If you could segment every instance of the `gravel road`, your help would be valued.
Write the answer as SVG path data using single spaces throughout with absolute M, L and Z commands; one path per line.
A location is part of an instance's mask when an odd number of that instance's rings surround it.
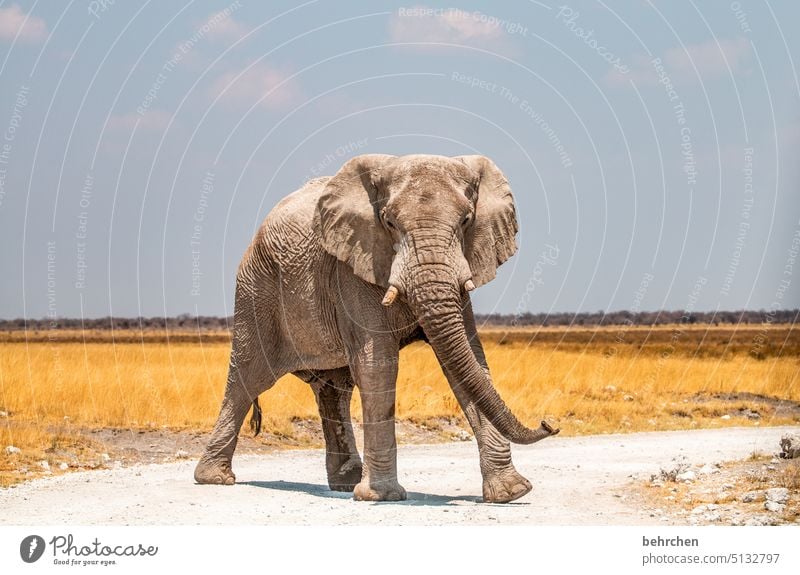
M 499 505 L 480 504 L 481 485 L 476 445 L 472 442 L 399 447 L 400 480 L 409 493 L 409 500 L 401 503 L 366 503 L 353 501 L 350 495 L 327 490 L 322 450 L 287 451 L 266 455 L 246 455 L 234 458 L 237 486 L 195 486 L 192 477 L 194 460 L 100 471 L 80 472 L 36 480 L 12 488 L 0 489 L 0 524 L 13 525 L 38 524 L 58 525 L 281 524 L 313 525 L 368 524 L 405 525 L 454 524 L 640 525 L 665 523 L 642 509 L 631 487 L 633 480 L 644 480 L 680 455 L 693 465 L 747 458 L 755 449 L 763 453 L 776 453 L 781 434 L 798 428 L 780 427 L 714 429 L 710 430 L 551 438 L 533 446 L 513 446 L 516 467 L 535 484 L 532 492 L 515 503 Z

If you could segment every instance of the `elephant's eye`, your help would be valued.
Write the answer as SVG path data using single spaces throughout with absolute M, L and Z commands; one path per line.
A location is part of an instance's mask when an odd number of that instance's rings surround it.
M 471 214 L 466 214 L 468 215 L 465 215 L 461 222 L 461 226 L 464 227 L 465 227 L 470 223 L 471 219 Z

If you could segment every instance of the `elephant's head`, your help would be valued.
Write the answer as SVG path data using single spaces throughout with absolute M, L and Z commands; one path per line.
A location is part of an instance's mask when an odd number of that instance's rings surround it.
M 351 267 L 354 273 L 366 281 L 386 288 L 383 305 L 391 305 L 398 295 L 407 301 L 446 370 L 449 382 L 464 385 L 474 402 L 505 437 L 516 443 L 532 443 L 554 432 L 547 424 L 535 431 L 524 427 L 509 410 L 492 386 L 490 379 L 478 362 L 467 339 L 462 312 L 467 292 L 493 279 L 497 268 L 515 253 L 517 225 L 513 198 L 505 177 L 492 161 L 482 156 L 447 157 L 424 155 L 401 156 L 363 155 L 350 160 L 327 184 L 318 204 L 318 223 L 325 250 Z

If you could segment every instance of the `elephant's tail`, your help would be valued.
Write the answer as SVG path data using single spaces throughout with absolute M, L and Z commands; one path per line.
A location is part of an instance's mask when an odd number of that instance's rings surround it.
M 252 412 L 249 424 L 251 429 L 254 433 L 254 436 L 258 436 L 261 430 L 262 420 L 262 411 L 260 407 L 258 397 L 253 400 L 253 405 Z

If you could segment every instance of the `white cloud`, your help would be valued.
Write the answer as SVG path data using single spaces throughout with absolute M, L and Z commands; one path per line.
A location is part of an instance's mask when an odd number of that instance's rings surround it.
M 613 86 L 621 86 L 628 87 L 631 80 L 638 86 L 646 85 L 650 86 L 658 84 L 658 77 L 654 68 L 653 59 L 640 54 L 630 57 L 629 72 L 625 74 L 621 73 L 618 69 L 611 67 L 605 76 L 606 83 Z
M 231 16 L 224 18 L 217 18 L 223 13 L 218 13 L 209 17 L 208 22 L 217 22 L 214 26 L 210 28 L 207 35 L 211 40 L 230 41 L 237 41 L 251 31 L 250 27 L 238 21 Z
M 453 8 L 447 9 L 436 9 L 420 6 L 398 10 L 391 18 L 389 24 L 389 33 L 391 41 L 401 43 L 434 43 L 473 44 L 494 49 L 505 48 L 508 34 L 527 34 L 527 28 L 523 28 L 521 24 L 500 20 L 477 11 L 473 12 Z M 419 48 L 436 48 L 436 46 L 423 47 Z
M 611 85 L 627 85 L 631 79 L 638 85 L 654 86 L 662 79 L 654 64 L 654 59 L 659 58 L 664 71 L 671 83 L 676 86 L 688 85 L 711 81 L 721 77 L 748 75 L 751 71 L 752 46 L 744 37 L 736 39 L 712 39 L 701 43 L 669 48 L 663 54 L 653 56 L 635 55 L 631 60 L 630 73 L 622 74 L 614 70 L 609 71 L 605 79 Z
M 18 5 L 14 4 L 7 8 L 0 8 L 0 39 L 8 41 L 13 41 L 16 37 L 21 41 L 32 43 L 38 42 L 46 38 L 48 33 L 46 21 L 36 16 L 26 14 Z
M 288 79 L 288 74 L 271 67 L 263 63 L 252 65 L 244 74 L 239 70 L 224 73 L 213 82 L 211 89 L 211 96 L 225 102 L 242 106 L 250 106 L 260 101 L 259 105 L 268 109 L 283 109 L 293 102 L 298 102 L 303 97 L 299 86 L 294 82 Z
M 749 73 L 748 65 L 751 55 L 751 44 L 747 39 L 743 38 L 718 40 L 712 39 L 703 43 L 671 48 L 664 53 L 663 60 L 673 73 L 684 79 L 693 78 L 703 80 L 729 74 L 728 66 L 733 74 Z
M 181 66 L 203 70 L 211 61 L 202 48 L 203 43 L 226 43 L 230 45 L 243 38 L 253 29 L 232 17 L 231 12 L 241 4 L 237 1 L 228 8 L 224 10 L 210 14 L 206 19 L 196 22 L 192 34 L 180 39 L 173 48 L 173 53 L 181 55 Z
M 129 131 L 133 130 L 138 121 L 140 131 L 163 131 L 167 126 L 172 117 L 170 113 L 157 109 L 149 109 L 142 115 L 135 112 L 124 114 L 118 114 L 112 115 L 109 119 L 108 128 L 114 130 Z

